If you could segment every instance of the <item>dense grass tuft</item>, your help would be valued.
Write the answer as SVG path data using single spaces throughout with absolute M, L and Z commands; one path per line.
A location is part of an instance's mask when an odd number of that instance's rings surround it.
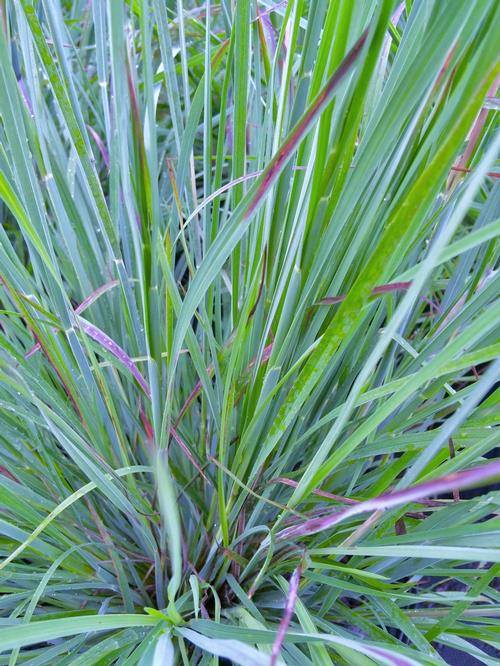
M 360 665 L 465 664 L 467 654 L 487 665 L 499 663 L 500 490 L 499 423 L 500 330 L 499 259 L 500 213 L 498 92 L 500 4 L 495 0 L 219 0 L 0 0 L 0 649 L 0 666 L 217 664 Z

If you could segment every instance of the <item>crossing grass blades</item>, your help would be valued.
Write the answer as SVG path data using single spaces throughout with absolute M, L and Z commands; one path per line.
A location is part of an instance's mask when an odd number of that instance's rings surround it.
M 500 308 L 498 271 L 500 216 L 498 85 L 500 5 L 494 0 L 217 0 L 0 0 L 0 665 L 15 666 L 214 664 L 332 666 L 498 663 L 500 543 L 499 441 Z

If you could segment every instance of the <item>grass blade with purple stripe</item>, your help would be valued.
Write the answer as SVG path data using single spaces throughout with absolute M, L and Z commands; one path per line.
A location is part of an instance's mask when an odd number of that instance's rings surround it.
M 500 477 L 500 462 L 495 462 L 483 466 L 445 476 L 402 490 L 389 493 L 357 503 L 344 510 L 339 511 L 330 516 L 311 519 L 299 525 L 281 530 L 276 537 L 281 540 L 298 538 L 327 530 L 349 518 L 370 511 L 386 510 L 443 493 L 476 485 L 485 484 L 492 479 Z

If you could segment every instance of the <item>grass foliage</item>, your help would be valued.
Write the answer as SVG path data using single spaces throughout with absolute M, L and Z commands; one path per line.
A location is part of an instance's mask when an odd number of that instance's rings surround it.
M 217 664 L 222 657 L 242 665 L 444 664 L 445 647 L 489 665 L 498 663 L 500 493 L 491 484 L 499 475 L 499 284 L 500 186 L 497 167 L 500 4 L 495 0 L 217 0 L 0 0 L 0 608 L 0 665 Z

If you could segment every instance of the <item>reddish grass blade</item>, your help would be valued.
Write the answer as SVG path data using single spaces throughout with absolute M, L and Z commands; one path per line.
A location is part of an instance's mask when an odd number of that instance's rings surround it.
M 395 282 L 377 286 L 372 289 L 371 295 L 375 295 L 408 289 L 411 285 L 411 281 L 407 281 L 405 282 Z M 346 297 L 344 293 L 343 295 L 336 296 L 326 297 L 320 300 L 317 304 L 322 305 L 332 305 L 340 303 L 344 301 Z
M 113 280 L 99 287 L 95 290 L 80 303 L 74 311 L 77 314 L 79 314 L 89 307 L 92 303 L 96 301 L 101 295 L 110 290 L 119 284 L 119 280 Z M 40 350 L 40 344 L 36 343 L 25 355 L 25 359 L 29 358 L 35 353 Z
M 179 413 L 175 422 L 175 426 L 177 426 L 181 419 L 202 390 L 202 385 L 200 381 L 198 381 L 193 388 L 183 405 Z M 264 363 L 269 360 L 272 351 L 273 343 L 265 347 L 261 362 Z M 207 368 L 207 373 L 210 378 L 213 375 L 214 369 L 212 365 Z M 255 359 L 250 362 L 247 369 L 251 369 L 255 364 Z
M 352 505 L 357 505 L 363 500 L 360 500 L 344 496 L 333 494 L 317 488 L 315 488 L 310 491 L 314 495 L 345 504 Z M 297 481 L 283 477 L 279 477 L 270 480 L 269 483 L 280 483 L 295 488 L 299 485 Z M 418 503 L 425 506 L 442 506 L 446 501 L 420 499 Z M 418 519 L 423 519 L 426 517 L 425 513 L 420 512 L 405 512 L 406 516 Z M 324 509 L 319 509 L 318 512 L 324 513 Z
M 105 164 L 109 171 L 110 165 L 110 161 L 108 149 L 99 135 L 90 125 L 86 125 L 88 130 L 95 142 L 97 146 Z
M 259 286 L 257 297 L 255 302 L 249 313 L 248 317 L 249 321 L 254 315 L 257 309 L 260 299 L 262 295 L 265 281 L 267 265 L 267 245 L 264 249 L 264 254 L 261 274 L 261 278 Z
M 406 282 L 395 282 L 377 286 L 372 289 L 371 294 L 373 296 L 386 293 L 408 289 L 411 285 L 410 281 Z M 314 305 L 334 305 L 343 302 L 347 298 L 345 294 L 337 296 L 326 297 Z M 432 300 L 422 296 L 421 298 L 424 302 L 428 303 L 432 310 L 440 313 L 440 308 Z
M 490 114 L 490 110 L 483 107 L 477 117 L 470 132 L 465 150 L 452 168 L 455 173 L 448 185 L 450 189 L 459 177 L 456 172 L 468 171 L 467 167 L 475 151 L 477 145 L 481 137 L 484 126 Z M 500 83 L 500 75 L 497 76 L 488 92 L 488 96 L 495 95 Z M 494 177 L 500 177 L 497 173 Z
M 127 368 L 134 377 L 147 396 L 151 399 L 150 389 L 148 384 L 137 368 L 133 360 L 128 355 L 119 345 L 100 329 L 84 319 L 79 317 L 78 321 L 81 328 L 84 332 L 117 358 L 123 366 Z
M 323 497 L 335 501 L 353 505 L 359 503 L 359 501 L 354 499 L 349 498 L 344 496 L 336 495 L 320 489 L 315 488 L 311 492 L 315 495 Z M 283 477 L 276 477 L 278 478 L 271 479 L 268 483 L 280 483 L 295 488 L 299 485 L 297 481 Z
M 127 82 L 129 94 L 133 133 L 138 152 L 141 171 L 143 179 L 148 176 L 147 160 L 145 150 L 143 133 L 141 121 L 141 116 L 134 78 L 133 79 L 130 50 L 128 53 L 128 57 L 126 61 L 126 66 Z
M 82 415 L 75 398 L 72 393 L 67 383 L 64 379 L 59 368 L 46 347 L 42 343 L 38 336 L 36 331 L 30 322 L 28 317 L 22 316 L 25 323 L 37 342 L 37 347 L 42 350 L 51 366 L 56 373 L 80 420 L 85 427 L 85 422 Z M 24 295 L 15 291 L 5 278 L 0 276 L 0 282 L 5 288 L 13 301 L 21 312 L 21 314 L 26 311 L 21 305 L 23 299 L 30 303 L 30 299 Z
M 33 116 L 33 108 L 26 85 L 23 79 L 21 78 L 22 79 L 18 79 L 18 86 L 26 106 L 31 116 L 32 114 Z
M 40 351 L 41 347 L 40 343 L 38 342 L 25 354 L 24 358 L 27 359 L 28 359 L 37 352 Z
M 201 476 L 207 481 L 209 480 L 202 468 L 195 459 L 188 447 L 174 426 L 171 425 L 169 432 L 172 437 Z M 146 434 L 151 445 L 154 443 L 154 433 L 153 428 L 145 412 L 144 408 L 140 404 L 140 417 L 146 432 Z
M 401 536 L 406 534 L 407 532 L 405 522 L 403 518 L 399 518 L 395 523 L 395 533 L 397 536 Z
M 264 363 L 268 361 L 271 355 L 273 347 L 273 342 L 265 347 L 263 351 L 261 363 Z M 252 369 L 255 365 L 255 359 L 253 359 L 249 364 L 247 369 Z
M 299 122 L 291 132 L 262 174 L 261 181 L 256 192 L 250 200 L 244 215 L 244 219 L 248 219 L 256 209 L 278 177 L 284 164 L 289 160 L 300 142 L 311 128 L 314 122 L 325 106 L 329 103 L 334 92 L 338 86 L 351 70 L 361 53 L 367 39 L 369 27 L 362 34 L 312 103 L 307 111 Z
M 483 466 L 445 476 L 402 490 L 382 495 L 359 503 L 337 512 L 330 516 L 310 519 L 303 523 L 283 530 L 277 534 L 277 539 L 282 540 L 305 536 L 323 531 L 353 516 L 370 511 L 384 510 L 420 500 L 427 497 L 459 488 L 483 483 L 493 477 L 500 477 L 500 462 L 495 462 Z
M 188 447 L 183 440 L 174 426 L 170 426 L 170 433 L 173 438 L 179 446 L 183 452 L 197 470 L 200 475 L 207 481 L 209 480 L 201 467 L 195 459 Z
M 75 313 L 79 314 L 89 307 L 93 303 L 103 294 L 110 290 L 119 284 L 119 280 L 113 280 L 99 287 L 95 290 L 78 305 L 75 309 Z
M 300 578 L 302 571 L 302 567 L 298 566 L 294 571 L 290 579 L 288 595 L 287 595 L 285 608 L 272 649 L 270 662 L 270 666 L 274 666 L 277 662 L 279 655 L 285 636 L 293 615 L 298 594 Z
M 454 166 L 450 168 L 453 171 L 467 173 L 471 173 L 472 169 L 464 167 L 456 166 Z M 487 172 L 486 176 L 490 177 L 495 178 L 500 178 L 500 172 Z
M 154 433 L 153 428 L 141 403 L 139 407 L 139 412 L 141 420 L 145 430 L 148 441 L 152 443 L 154 439 Z
M 0 466 L 0 474 L 1 474 L 5 476 L 11 480 L 16 482 L 19 483 L 18 479 L 11 474 L 6 468 L 1 465 Z
M 201 381 L 198 381 L 193 388 L 190 393 L 188 397 L 185 401 L 179 413 L 175 422 L 176 427 L 180 421 L 191 405 L 200 393 L 202 389 L 202 385 Z M 213 366 L 209 366 L 207 369 L 207 373 L 210 378 L 213 374 L 214 370 Z

